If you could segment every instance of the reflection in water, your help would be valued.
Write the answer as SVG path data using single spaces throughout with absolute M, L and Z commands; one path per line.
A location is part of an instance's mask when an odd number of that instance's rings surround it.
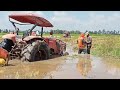
M 106 59 L 104 59 L 103 62 L 106 66 L 107 71 L 109 74 L 116 75 L 120 75 L 120 61 L 116 59 L 112 59 L 108 58 Z
M 79 60 L 77 64 L 77 68 L 81 75 L 85 77 L 86 77 L 91 70 L 92 66 L 90 58 L 90 55 L 84 55 L 84 57 L 80 57 L 78 58 Z

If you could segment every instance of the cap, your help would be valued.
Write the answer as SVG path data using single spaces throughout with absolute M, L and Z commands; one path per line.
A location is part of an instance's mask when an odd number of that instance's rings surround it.
M 89 33 L 90 32 L 86 32 L 85 35 L 88 35 Z

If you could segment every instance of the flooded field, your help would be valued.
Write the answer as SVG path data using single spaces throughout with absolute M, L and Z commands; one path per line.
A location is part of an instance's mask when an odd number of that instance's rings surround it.
M 0 79 L 110 79 L 119 79 L 120 77 L 120 61 L 118 60 L 109 59 L 109 58 L 96 57 L 92 55 L 87 55 L 83 54 L 79 55 L 78 56 L 77 51 L 74 51 L 73 46 L 71 48 L 71 44 L 68 43 L 67 51 L 69 52 L 69 55 L 60 57 L 53 58 L 48 60 L 33 62 L 23 62 L 19 60 L 12 60 L 9 62 L 9 66 L 4 67 L 0 67 Z
M 68 12 L 64 11 L 60 12 L 56 11 L 51 12 L 37 11 L 26 11 L 24 12 L 8 11 L 1 12 L 0 25 L 1 23 L 0 30 L 0 46 L 8 51 L 8 52 L 2 49 L 0 51 L 0 64 L 0 79 L 120 79 L 120 35 L 119 26 L 120 12 L 98 12 L 85 12 L 74 12 L 72 11 Z M 91 50 L 90 55 L 86 54 L 78 54 L 78 46 L 87 49 L 90 45 Z M 52 54 L 62 54 L 63 49 L 70 54 L 64 53 L 67 55 L 61 56 L 53 56 Z M 10 55 L 11 60 L 7 63 L 4 59 L 8 60 Z M 13 59 L 15 55 L 19 59 Z M 33 61 L 37 62 L 27 62 L 26 60 Z M 47 58 L 52 55 L 50 59 Z M 47 59 L 49 60 L 41 60 L 43 59 Z M 66 47 L 62 47 L 60 46 L 66 46 Z M 6 65 L 7 66 L 1 66 Z
M 120 77 L 120 67 L 116 67 L 118 66 L 115 64 L 113 65 L 114 62 L 119 63 L 119 62 L 115 60 L 115 61 L 109 59 L 108 61 L 104 61 L 102 58 L 93 56 L 91 55 L 73 55 L 75 56 L 71 56 L 67 57 L 64 63 L 58 66 L 59 68 L 55 71 L 50 72 L 47 76 L 43 77 L 45 78 L 49 78 L 51 75 L 53 79 L 119 79 Z M 108 62 L 111 61 L 113 62 Z

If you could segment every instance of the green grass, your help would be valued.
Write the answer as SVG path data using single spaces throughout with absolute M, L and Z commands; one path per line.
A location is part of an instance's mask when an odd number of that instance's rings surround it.
M 104 35 L 100 34 L 91 34 L 91 35 L 93 39 L 93 43 L 91 51 L 91 54 L 99 56 L 106 56 L 104 57 L 108 56 L 118 58 L 120 58 L 120 36 L 118 35 L 108 35 L 102 34 Z M 73 47 L 74 51 L 76 51 L 78 50 L 78 48 L 76 43 L 78 36 L 79 38 L 79 34 L 71 34 L 72 37 L 70 38 L 63 38 L 63 34 L 53 34 L 53 36 L 59 39 L 61 39 L 66 42 L 69 43 L 71 43 L 72 44 L 74 48 Z M 3 37 L 1 36 L 7 33 L 0 33 L 0 37 Z M 49 36 L 49 34 L 43 34 L 44 37 Z M 22 35 L 22 33 L 19 34 Z
M 92 49 L 91 50 L 91 54 L 94 55 L 106 57 L 110 56 L 108 57 L 119 58 L 120 58 L 120 36 L 118 35 L 112 35 L 98 34 L 91 34 L 93 41 Z M 62 36 L 62 34 L 54 34 L 54 36 L 60 36 L 60 39 L 65 40 L 63 41 L 68 42 L 72 43 L 72 44 L 74 51 L 77 51 L 78 49 L 76 42 L 79 36 L 79 34 L 71 34 L 72 38 L 61 38 Z
M 93 43 L 92 54 L 95 55 L 104 56 L 108 56 L 118 58 L 120 58 L 120 36 L 118 35 L 109 35 L 107 36 L 103 36 L 101 37 L 99 36 L 95 38 L 93 38 Z
M 0 33 L 0 38 L 4 35 L 7 33 Z

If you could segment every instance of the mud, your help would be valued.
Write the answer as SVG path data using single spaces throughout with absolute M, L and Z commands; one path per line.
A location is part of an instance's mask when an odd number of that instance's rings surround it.
M 0 67 L 0 78 L 3 79 L 39 79 L 43 78 L 43 75 L 44 77 L 47 73 L 57 69 L 57 66 L 64 61 L 61 60 L 65 58 L 63 57 L 59 57 L 61 58 L 52 59 L 43 61 L 29 62 L 23 62 L 19 60 L 12 60 L 9 62 L 9 66 L 4 67 Z
M 45 79 L 53 78 L 54 79 L 119 79 L 120 77 L 120 62 L 119 58 L 118 60 L 111 58 L 106 57 L 108 58 L 106 58 L 96 57 L 92 55 L 86 55 L 84 54 L 78 55 L 77 52 L 73 51 L 73 47 L 70 46 L 72 45 L 70 45 L 67 50 L 69 52 L 69 56 L 66 57 L 66 60 L 63 61 L 65 62 L 59 65 L 57 70 L 55 71 L 53 71 L 47 74 L 44 78 Z
M 91 56 L 87 55 L 77 55 L 79 56 L 75 56 L 67 57 L 65 61 L 65 62 L 58 66 L 59 68 L 55 71 L 53 71 L 48 74 L 46 74 L 48 75 L 43 78 L 48 79 L 51 77 L 54 79 L 119 79 L 120 77 L 120 67 L 117 67 L 111 63 L 115 62 L 114 61 L 108 64 L 108 62 L 106 62 L 99 57 L 97 57 L 90 55 Z
M 12 60 L 9 62 L 9 66 L 1 67 L 0 68 L 0 79 L 119 79 L 120 77 L 120 60 L 115 60 L 110 58 L 106 58 L 96 57 L 92 55 L 86 55 L 84 54 L 78 55 L 76 50 L 75 52 L 72 45 L 73 44 L 67 43 L 67 52 L 69 52 L 69 55 L 60 57 L 56 57 L 56 56 L 51 59 L 42 61 L 32 62 L 23 62 L 19 60 Z

